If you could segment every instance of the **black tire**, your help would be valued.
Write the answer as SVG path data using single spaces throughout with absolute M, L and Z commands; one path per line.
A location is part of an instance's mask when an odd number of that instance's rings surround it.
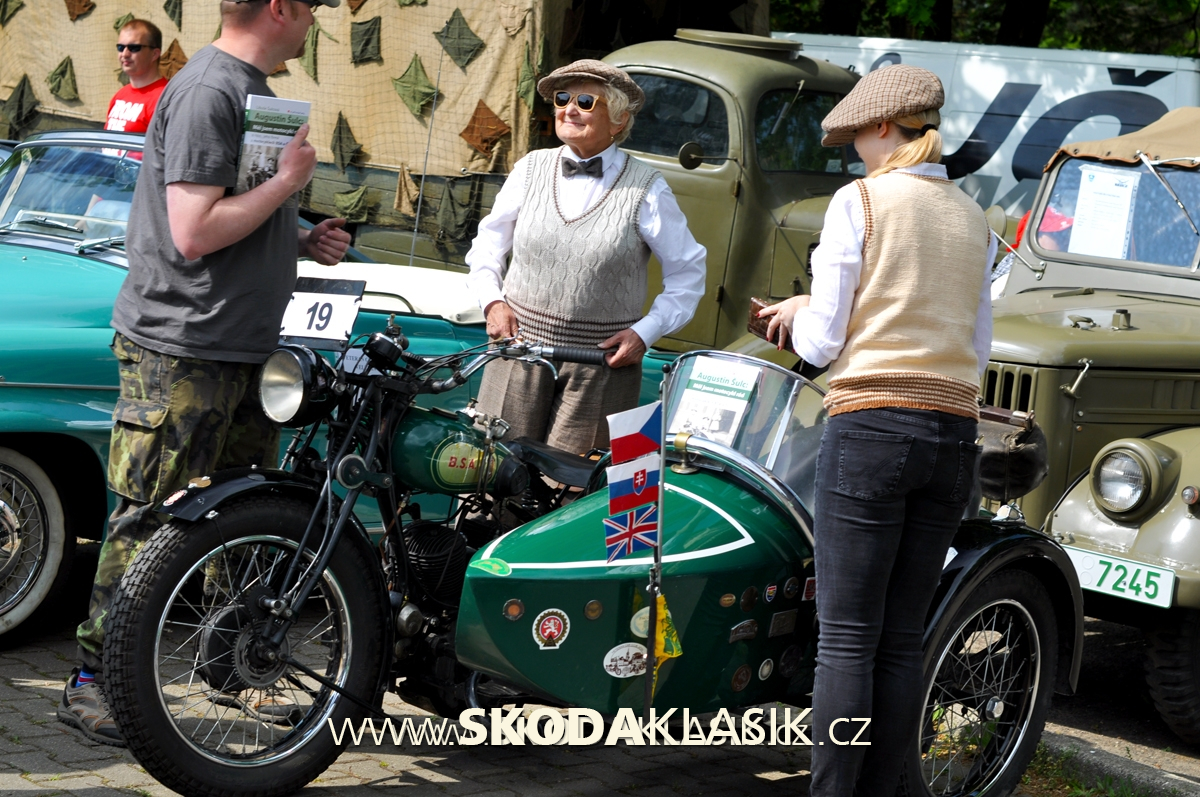
M 1057 622 L 1049 594 L 1036 577 L 1024 571 L 1007 570 L 990 577 L 971 594 L 941 637 L 935 640 L 926 658 L 925 703 L 917 745 L 905 765 L 902 794 L 924 797 L 957 797 L 964 795 L 1003 797 L 1018 786 L 1040 739 L 1054 688 L 1058 648 Z
M 8 448 L 0 448 L 0 634 L 9 632 L 31 616 L 36 609 L 58 595 L 67 584 L 76 540 L 67 534 L 63 507 L 56 487 L 45 471 L 30 459 Z
M 269 665 L 247 645 L 266 610 L 256 609 L 262 596 L 281 578 L 311 515 L 311 504 L 274 497 L 253 497 L 223 506 L 215 518 L 194 524 L 173 522 L 161 528 L 139 553 L 123 579 L 121 592 L 108 619 L 104 661 L 109 703 L 132 753 L 144 768 L 167 787 L 189 797 L 267 797 L 295 792 L 323 772 L 338 756 L 350 737 L 337 744 L 326 720 L 340 733 L 348 719 L 356 730 L 366 711 L 282 660 Z M 373 700 L 384 660 L 386 602 L 371 547 L 347 534 L 340 542 L 312 596 L 299 610 L 288 635 L 288 655 L 368 702 Z M 278 707 L 284 697 L 284 719 L 265 717 L 259 702 L 269 698 Z
M 1147 647 L 1144 665 L 1149 694 L 1158 713 L 1173 732 L 1188 744 L 1200 746 L 1200 613 L 1188 611 L 1180 615 L 1177 623 L 1147 631 L 1145 635 Z

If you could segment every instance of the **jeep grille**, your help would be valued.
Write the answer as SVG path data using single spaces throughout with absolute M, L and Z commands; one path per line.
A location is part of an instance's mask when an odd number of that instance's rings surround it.
M 1033 410 L 1032 403 L 1036 379 L 1036 369 L 1008 364 L 989 362 L 983 378 L 982 393 L 985 404 L 1007 409 L 1027 412 Z

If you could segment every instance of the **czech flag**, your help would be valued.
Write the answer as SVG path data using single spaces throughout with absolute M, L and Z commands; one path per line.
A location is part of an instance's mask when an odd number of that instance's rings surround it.
M 607 468 L 610 505 L 609 514 L 614 516 L 646 504 L 657 503 L 659 496 L 659 489 L 661 473 L 661 461 L 659 455 L 653 454 Z
M 627 411 L 607 416 L 609 427 L 613 463 L 617 464 L 629 461 L 661 450 L 663 436 L 662 407 L 661 400 L 656 402 Z
M 607 561 L 611 562 L 640 550 L 652 549 L 657 545 L 658 533 L 657 505 L 649 505 L 604 520 Z

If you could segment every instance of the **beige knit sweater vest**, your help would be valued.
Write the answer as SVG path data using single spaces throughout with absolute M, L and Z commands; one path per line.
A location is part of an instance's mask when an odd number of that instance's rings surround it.
M 639 231 L 640 207 L 658 172 L 628 156 L 616 181 L 597 203 L 577 218 L 565 219 L 559 207 L 556 182 L 561 156 L 557 150 L 537 150 L 529 154 L 525 199 L 515 227 L 512 261 L 504 286 L 505 299 L 513 309 L 527 338 L 558 345 L 593 346 L 640 320 L 647 293 L 647 265 L 651 254 Z
M 951 181 L 891 171 L 878 177 L 856 181 L 863 200 L 865 227 L 863 265 L 847 331 L 846 346 L 829 370 L 829 392 L 824 402 L 831 415 L 870 408 L 895 407 L 937 410 L 978 419 L 978 362 L 973 342 L 990 234 L 982 209 Z

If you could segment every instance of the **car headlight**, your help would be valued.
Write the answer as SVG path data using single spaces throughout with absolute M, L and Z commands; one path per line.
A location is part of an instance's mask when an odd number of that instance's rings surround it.
M 1102 448 L 1093 461 L 1091 476 L 1092 494 L 1098 508 L 1115 520 L 1128 523 L 1136 522 L 1158 509 L 1170 494 L 1178 478 L 1180 469 L 1179 455 L 1175 450 L 1155 440 L 1141 439 L 1125 439 L 1112 442 Z
M 269 355 L 261 368 L 259 382 L 259 397 L 264 413 L 276 423 L 294 426 L 306 426 L 329 412 L 332 408 L 335 398 L 330 389 L 333 381 L 333 370 L 322 357 L 306 347 L 298 345 L 289 345 L 277 349 Z
M 1096 496 L 1105 507 L 1115 512 L 1124 513 L 1136 507 L 1145 498 L 1147 484 L 1146 471 L 1139 459 L 1127 452 L 1118 451 L 1108 454 L 1100 463 L 1096 481 Z

